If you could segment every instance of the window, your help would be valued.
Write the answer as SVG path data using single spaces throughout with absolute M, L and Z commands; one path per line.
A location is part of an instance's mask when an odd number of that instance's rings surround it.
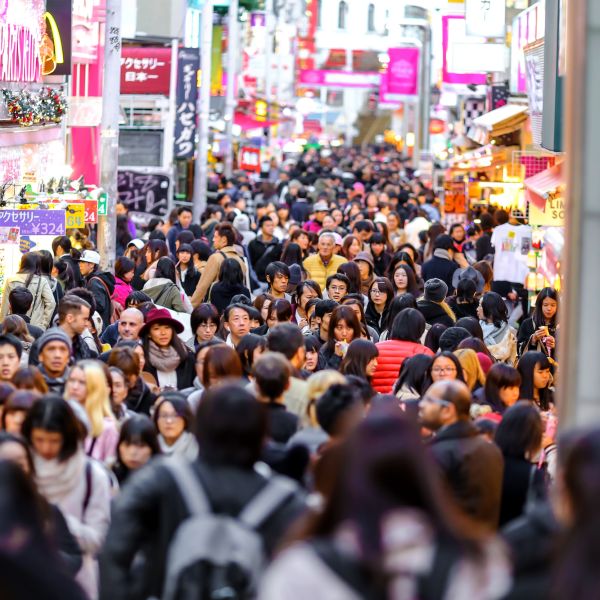
M 338 29 L 346 29 L 347 24 L 348 6 L 346 0 L 341 0 L 338 7 Z
M 375 30 L 375 5 L 371 3 L 368 7 L 367 32 L 374 32 Z

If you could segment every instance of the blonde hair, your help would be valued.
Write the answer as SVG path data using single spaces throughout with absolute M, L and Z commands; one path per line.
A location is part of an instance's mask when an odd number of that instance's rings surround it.
M 441 302 L 437 302 L 430 299 L 426 300 L 440 306 L 444 311 L 452 320 L 454 322 L 458 321 L 457 320 L 456 316 L 451 307 L 443 299 Z M 424 295 L 417 299 L 417 302 L 425 300 L 425 296 Z
M 479 360 L 475 351 L 471 349 L 456 349 L 454 354 L 458 359 L 462 367 L 465 381 L 470 391 L 472 391 L 477 383 L 484 387 L 485 383 L 485 375 L 481 367 Z
M 334 370 L 322 370 L 311 375 L 307 381 L 307 389 L 308 405 L 307 410 L 309 421 L 312 426 L 318 426 L 315 405 L 317 399 L 333 385 L 338 384 L 343 384 L 347 381 L 344 375 Z
M 90 360 L 84 360 L 77 363 L 73 368 L 78 368 L 82 370 L 84 374 L 86 383 L 86 396 L 84 405 L 90 424 L 90 436 L 94 438 L 100 436 L 104 429 L 104 417 L 115 419 L 110 403 L 110 389 L 104 369 L 96 361 Z

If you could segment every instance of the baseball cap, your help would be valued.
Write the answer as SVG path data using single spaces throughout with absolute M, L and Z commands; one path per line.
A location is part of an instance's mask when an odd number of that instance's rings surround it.
M 84 250 L 79 260 L 81 262 L 86 262 L 98 265 L 100 264 L 100 255 L 98 252 L 91 250 Z

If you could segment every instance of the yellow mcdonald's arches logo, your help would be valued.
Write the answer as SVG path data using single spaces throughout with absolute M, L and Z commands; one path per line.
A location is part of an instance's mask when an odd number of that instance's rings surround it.
M 55 71 L 57 64 L 64 64 L 64 54 L 60 30 L 53 15 L 49 12 L 45 12 L 44 19 L 48 28 L 42 38 L 40 46 L 40 54 L 42 61 L 42 70 L 44 75 L 48 75 Z

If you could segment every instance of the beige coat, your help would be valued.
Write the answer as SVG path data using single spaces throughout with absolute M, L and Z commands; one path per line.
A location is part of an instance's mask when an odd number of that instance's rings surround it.
M 191 298 L 191 302 L 194 308 L 203 303 L 210 287 L 214 282 L 218 280 L 218 276 L 221 265 L 225 258 L 231 258 L 236 259 L 240 264 L 245 277 L 246 269 L 245 263 L 233 246 L 227 246 L 219 251 L 215 251 L 209 258 L 203 271 L 195 291 Z
M 56 303 L 48 278 L 43 276 L 34 275 L 28 287 L 33 296 L 33 302 L 31 307 L 27 314 L 31 320 L 31 324 L 46 329 L 49 325 L 56 306 Z M 0 315 L 2 319 L 9 313 L 9 306 L 8 297 L 11 291 L 17 287 L 24 287 L 29 274 L 17 274 L 7 279 L 5 285 L 2 296 L 2 301 L 0 307 Z

